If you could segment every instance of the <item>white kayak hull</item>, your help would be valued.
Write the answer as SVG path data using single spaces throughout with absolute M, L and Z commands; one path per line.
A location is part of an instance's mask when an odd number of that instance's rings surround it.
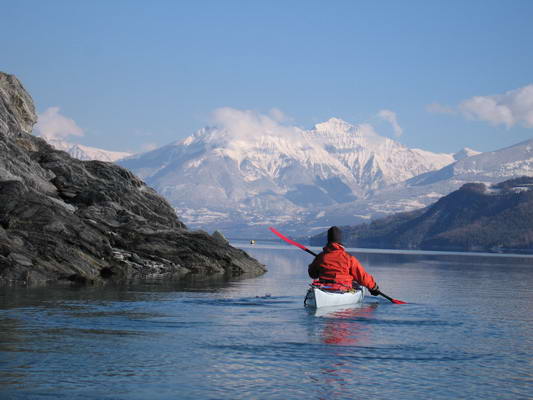
M 307 307 L 317 308 L 338 306 L 353 305 L 362 303 L 364 296 L 364 291 L 362 288 L 357 290 L 346 292 L 327 291 L 311 285 L 307 293 L 304 303 Z

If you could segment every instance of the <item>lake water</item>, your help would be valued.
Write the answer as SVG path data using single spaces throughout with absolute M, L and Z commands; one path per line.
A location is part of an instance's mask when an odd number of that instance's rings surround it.
M 382 298 L 368 296 L 361 307 L 316 314 L 303 308 L 303 300 L 309 280 L 306 272 L 311 256 L 295 248 L 256 245 L 243 247 L 268 267 L 270 272 L 258 278 L 222 283 L 175 284 L 164 282 L 117 287 L 0 289 L 0 399 L 342 399 L 365 398 L 396 399 L 533 399 L 533 258 L 428 254 L 404 254 L 356 253 L 360 260 L 375 277 L 384 293 L 410 304 L 395 305 Z

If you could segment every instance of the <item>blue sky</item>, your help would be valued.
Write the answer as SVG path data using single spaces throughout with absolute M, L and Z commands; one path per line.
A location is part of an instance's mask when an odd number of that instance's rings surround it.
M 32 95 L 40 113 L 56 109 L 56 115 L 66 118 L 78 135 L 66 138 L 71 141 L 112 150 L 137 151 L 181 139 L 211 122 L 213 112 L 221 106 L 267 114 L 274 108 L 288 117 L 284 123 L 308 128 L 333 116 L 354 123 L 371 123 L 379 134 L 391 137 L 408 146 L 449 153 L 466 146 L 482 151 L 496 150 L 533 137 L 533 44 L 533 1 L 452 1 L 162 1 L 12 1 L 0 0 L 0 32 L 4 38 L 0 60 L 0 70 L 17 75 Z M 379 116 L 383 109 L 393 113 L 399 131 Z

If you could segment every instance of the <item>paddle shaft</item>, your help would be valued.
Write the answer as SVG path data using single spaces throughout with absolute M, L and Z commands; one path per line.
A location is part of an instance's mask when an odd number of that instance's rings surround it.
M 304 249 L 303 250 L 316 257 L 317 255 L 318 257 L 318 254 L 306 248 Z
M 392 298 L 378 290 L 378 294 L 382 296 L 392 302 L 395 303 L 395 299 Z
M 272 227 L 268 228 L 277 236 L 288 243 L 300 248 L 301 249 L 316 257 L 318 254 L 315 253 L 303 245 L 288 238 Z M 408 304 L 404 302 L 390 297 L 382 292 L 378 290 L 378 294 L 395 304 Z

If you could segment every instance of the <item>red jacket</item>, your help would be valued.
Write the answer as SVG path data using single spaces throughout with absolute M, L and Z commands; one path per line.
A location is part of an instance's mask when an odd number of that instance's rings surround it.
M 329 243 L 309 266 L 308 269 L 309 276 L 314 279 L 318 279 L 322 281 L 330 282 L 334 282 L 342 286 L 352 287 L 352 282 L 354 281 L 370 289 L 374 288 L 376 283 L 372 275 L 366 272 L 364 268 L 357 259 L 346 252 L 341 244 L 337 243 Z

